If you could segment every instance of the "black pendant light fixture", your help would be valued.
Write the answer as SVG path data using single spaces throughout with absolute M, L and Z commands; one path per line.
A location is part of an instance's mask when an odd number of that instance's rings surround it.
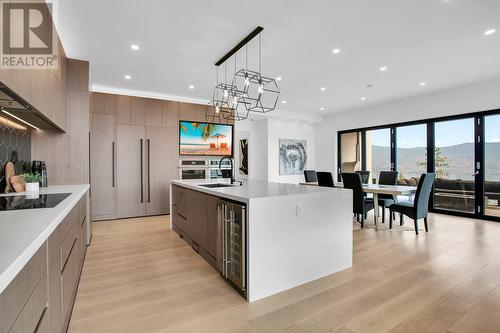
M 233 85 L 239 87 L 243 90 L 247 102 L 245 106 L 247 110 L 253 112 L 266 113 L 275 110 L 279 97 L 280 91 L 275 79 L 268 77 L 262 76 L 262 60 L 261 35 L 259 32 L 259 57 L 258 61 L 259 65 L 259 71 L 257 72 L 248 69 L 248 63 L 246 67 L 236 72 L 233 78 Z
M 275 109 L 280 93 L 278 86 L 275 80 L 271 78 L 262 76 L 261 71 L 261 33 L 264 29 L 260 26 L 255 29 L 235 46 L 225 55 L 214 64 L 217 68 L 224 63 L 225 78 L 224 83 L 218 83 L 218 69 L 217 72 L 217 82 L 213 93 L 212 100 L 208 103 L 205 116 L 208 122 L 220 122 L 221 118 L 227 121 L 237 121 L 247 119 L 250 112 L 266 113 Z M 246 47 L 246 61 L 245 68 L 237 71 L 236 60 L 236 53 L 244 46 L 246 46 L 255 36 L 259 36 L 259 72 L 253 71 L 248 69 L 248 47 Z M 231 84 L 227 83 L 227 61 L 234 55 L 234 75 Z

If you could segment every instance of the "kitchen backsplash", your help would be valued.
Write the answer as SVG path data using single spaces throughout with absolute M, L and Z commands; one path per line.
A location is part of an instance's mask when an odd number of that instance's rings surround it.
M 24 162 L 28 165 L 30 165 L 31 157 L 31 130 L 11 122 L 5 118 L 0 117 L 0 191 L 3 191 L 5 186 L 4 171 L 4 166 L 6 162 L 11 161 L 14 152 L 16 152 L 20 162 Z

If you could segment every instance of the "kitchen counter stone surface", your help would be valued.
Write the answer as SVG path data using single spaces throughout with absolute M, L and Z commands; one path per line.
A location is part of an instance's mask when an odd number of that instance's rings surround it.
M 216 196 L 223 197 L 238 201 L 248 202 L 252 199 L 256 199 L 272 197 L 293 196 L 297 196 L 320 193 L 336 192 L 351 191 L 346 189 L 315 186 L 310 186 L 286 183 L 279 183 L 256 180 L 249 180 L 243 181 L 243 187 L 236 183 L 234 187 L 209 188 L 201 186 L 199 184 L 222 183 L 228 184 L 228 181 L 180 180 L 172 180 L 171 183 Z
M 0 211 L 0 294 L 4 290 L 43 244 L 71 210 L 85 194 L 89 188 L 88 184 L 81 185 L 65 185 L 51 186 L 40 189 L 40 194 L 55 193 L 72 193 L 54 208 L 48 208 L 4 211 Z M 13 195 L 24 195 L 27 193 L 22 192 L 20 193 L 2 194 L 1 196 Z

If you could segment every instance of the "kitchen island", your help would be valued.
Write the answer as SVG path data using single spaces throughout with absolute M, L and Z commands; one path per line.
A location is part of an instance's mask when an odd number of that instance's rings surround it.
M 215 268 L 250 302 L 255 301 L 345 269 L 352 266 L 352 191 L 344 189 L 306 186 L 252 180 L 245 182 L 243 186 L 205 182 L 197 180 L 176 180 L 171 182 L 171 226 L 187 243 Z

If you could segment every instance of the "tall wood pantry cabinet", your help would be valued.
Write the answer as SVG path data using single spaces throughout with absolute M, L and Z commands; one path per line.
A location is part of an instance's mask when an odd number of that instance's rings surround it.
M 178 154 L 178 102 L 127 96 L 96 93 L 92 93 L 91 165 L 91 185 L 92 219 L 96 220 L 165 214 L 169 214 L 169 180 L 177 178 Z

